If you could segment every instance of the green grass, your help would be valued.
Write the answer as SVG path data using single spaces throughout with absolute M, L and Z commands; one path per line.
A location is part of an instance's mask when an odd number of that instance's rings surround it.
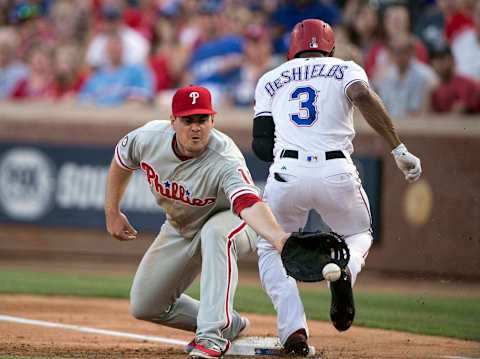
M 476 298 L 444 298 L 421 296 L 412 296 L 361 292 L 355 294 L 357 314 L 354 325 L 403 331 L 415 333 L 451 337 L 480 341 L 480 301 Z M 97 277 L 82 275 L 75 276 L 63 274 L 36 273 L 25 271 L 0 271 L 0 293 L 48 295 L 65 295 L 93 297 L 128 298 L 129 290 L 132 277 L 116 278 Z M 239 286 L 235 301 L 235 306 L 238 311 L 265 314 L 274 314 L 274 309 L 268 297 L 260 287 L 250 286 Z M 329 321 L 330 294 L 322 284 L 321 289 L 315 290 L 309 288 L 301 291 L 306 312 L 309 319 Z M 187 291 L 191 295 L 198 298 L 199 292 L 199 284 L 195 284 Z
M 65 295 L 89 297 L 127 298 L 132 278 L 119 278 L 99 277 L 83 275 L 66 275 L 55 273 L 24 271 L 10 271 L 0 270 L 0 293 L 26 294 L 45 295 Z

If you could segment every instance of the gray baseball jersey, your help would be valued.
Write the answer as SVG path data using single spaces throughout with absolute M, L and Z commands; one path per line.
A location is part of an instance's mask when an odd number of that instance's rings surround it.
M 237 259 L 239 255 L 251 253 L 256 249 L 257 234 L 229 209 L 235 199 L 243 194 L 259 194 L 253 183 L 240 150 L 228 136 L 214 129 L 211 133 L 207 149 L 200 156 L 181 161 L 172 149 L 175 133 L 169 121 L 152 121 L 128 134 L 117 144 L 115 156 L 118 165 L 127 170 L 142 170 L 159 205 L 165 209 L 167 218 L 159 234 L 142 259 L 133 282 L 131 292 L 131 311 L 135 317 L 172 327 L 196 332 L 195 340 L 207 340 L 214 343 L 224 350 L 245 326 L 245 322 L 233 308 L 233 301 L 238 280 Z M 201 271 L 200 302 L 183 293 Z
M 140 169 L 145 173 L 153 194 L 158 204 L 165 210 L 168 222 L 185 238 L 192 238 L 199 231 L 206 220 L 216 213 L 231 208 L 231 204 L 238 196 L 248 193 L 259 195 L 259 191 L 254 185 L 242 154 L 233 141 L 226 135 L 213 128 L 207 150 L 198 157 L 183 161 L 179 159 L 173 151 L 172 144 L 175 133 L 169 121 L 152 121 L 128 134 L 117 144 L 115 157 L 119 165 L 125 169 L 131 170 Z

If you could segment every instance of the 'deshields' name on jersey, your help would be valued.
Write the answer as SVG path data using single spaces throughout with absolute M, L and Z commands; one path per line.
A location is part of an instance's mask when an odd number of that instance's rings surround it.
M 164 197 L 175 200 L 178 200 L 192 206 L 197 206 L 201 207 L 212 204 L 216 202 L 216 197 L 198 198 L 191 198 L 191 192 L 182 185 L 174 181 L 166 181 L 160 184 L 158 175 L 152 167 L 148 163 L 141 161 L 141 168 L 146 174 L 149 185 L 154 185 L 155 191 Z
M 292 81 L 303 81 L 315 78 L 333 78 L 337 80 L 342 80 L 344 76 L 344 71 L 349 67 L 345 65 L 342 66 L 338 65 L 329 66 L 325 64 L 316 64 L 312 66 L 308 65 L 295 67 L 291 69 L 283 71 L 280 76 L 273 81 L 265 83 L 265 89 L 270 96 L 273 97 L 278 89 L 291 82 Z

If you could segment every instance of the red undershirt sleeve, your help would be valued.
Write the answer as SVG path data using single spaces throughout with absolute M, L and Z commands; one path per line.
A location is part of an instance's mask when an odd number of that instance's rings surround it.
M 232 208 L 234 213 L 239 216 L 243 209 L 253 206 L 256 203 L 261 201 L 261 199 L 256 195 L 251 193 L 247 193 L 239 196 L 234 200 Z

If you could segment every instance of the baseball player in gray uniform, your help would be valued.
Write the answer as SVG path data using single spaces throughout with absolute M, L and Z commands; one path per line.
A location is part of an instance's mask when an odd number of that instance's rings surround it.
M 268 207 L 259 197 L 240 150 L 228 136 L 214 129 L 214 113 L 209 91 L 203 87 L 188 86 L 178 90 L 173 97 L 171 121 L 152 121 L 126 135 L 117 145 L 108 176 L 105 209 L 107 231 L 118 240 L 134 240 L 137 233 L 119 206 L 132 172 L 142 170 L 157 202 L 165 211 L 166 218 L 157 237 L 144 256 L 135 275 L 131 291 L 131 312 L 137 318 L 176 328 L 196 332 L 195 337 L 186 348 L 191 357 L 213 358 L 222 356 L 228 349 L 230 344 L 248 325 L 248 321 L 233 310 L 233 301 L 238 279 L 237 256 L 255 251 L 257 233 L 268 239 L 277 250 L 281 250 L 282 244 L 288 236 L 277 223 Z M 200 302 L 183 293 L 200 272 Z
M 397 135 L 391 120 L 379 98 L 369 87 L 365 71 L 354 62 L 333 57 L 335 43 L 333 31 L 329 25 L 317 19 L 307 19 L 297 24 L 292 31 L 288 57 L 288 61 L 263 75 L 258 82 L 255 95 L 255 114 L 253 130 L 253 149 L 259 158 L 273 162 L 264 192 L 264 200 L 268 203 L 279 222 L 288 231 L 294 231 L 305 226 L 309 210 L 315 209 L 333 230 L 344 237 L 350 251 L 350 259 L 346 271 L 342 272 L 339 280 L 330 282 L 332 298 L 330 316 L 335 328 L 340 331 L 347 330 L 353 322 L 355 310 L 353 300 L 352 287 L 365 262 L 372 241 L 371 218 L 368 199 L 362 187 L 358 172 L 350 156 L 353 151 L 352 140 L 355 134 L 353 123 L 353 107 L 357 106 L 366 120 L 388 143 L 397 165 L 408 181 L 415 181 L 422 175 L 420 160 L 408 151 Z M 308 354 L 308 329 L 302 302 L 294 279 L 287 276 L 278 253 L 268 240 L 262 239 L 258 242 L 259 267 L 262 284 L 271 298 L 277 311 L 278 330 L 280 339 L 287 351 L 302 355 Z

